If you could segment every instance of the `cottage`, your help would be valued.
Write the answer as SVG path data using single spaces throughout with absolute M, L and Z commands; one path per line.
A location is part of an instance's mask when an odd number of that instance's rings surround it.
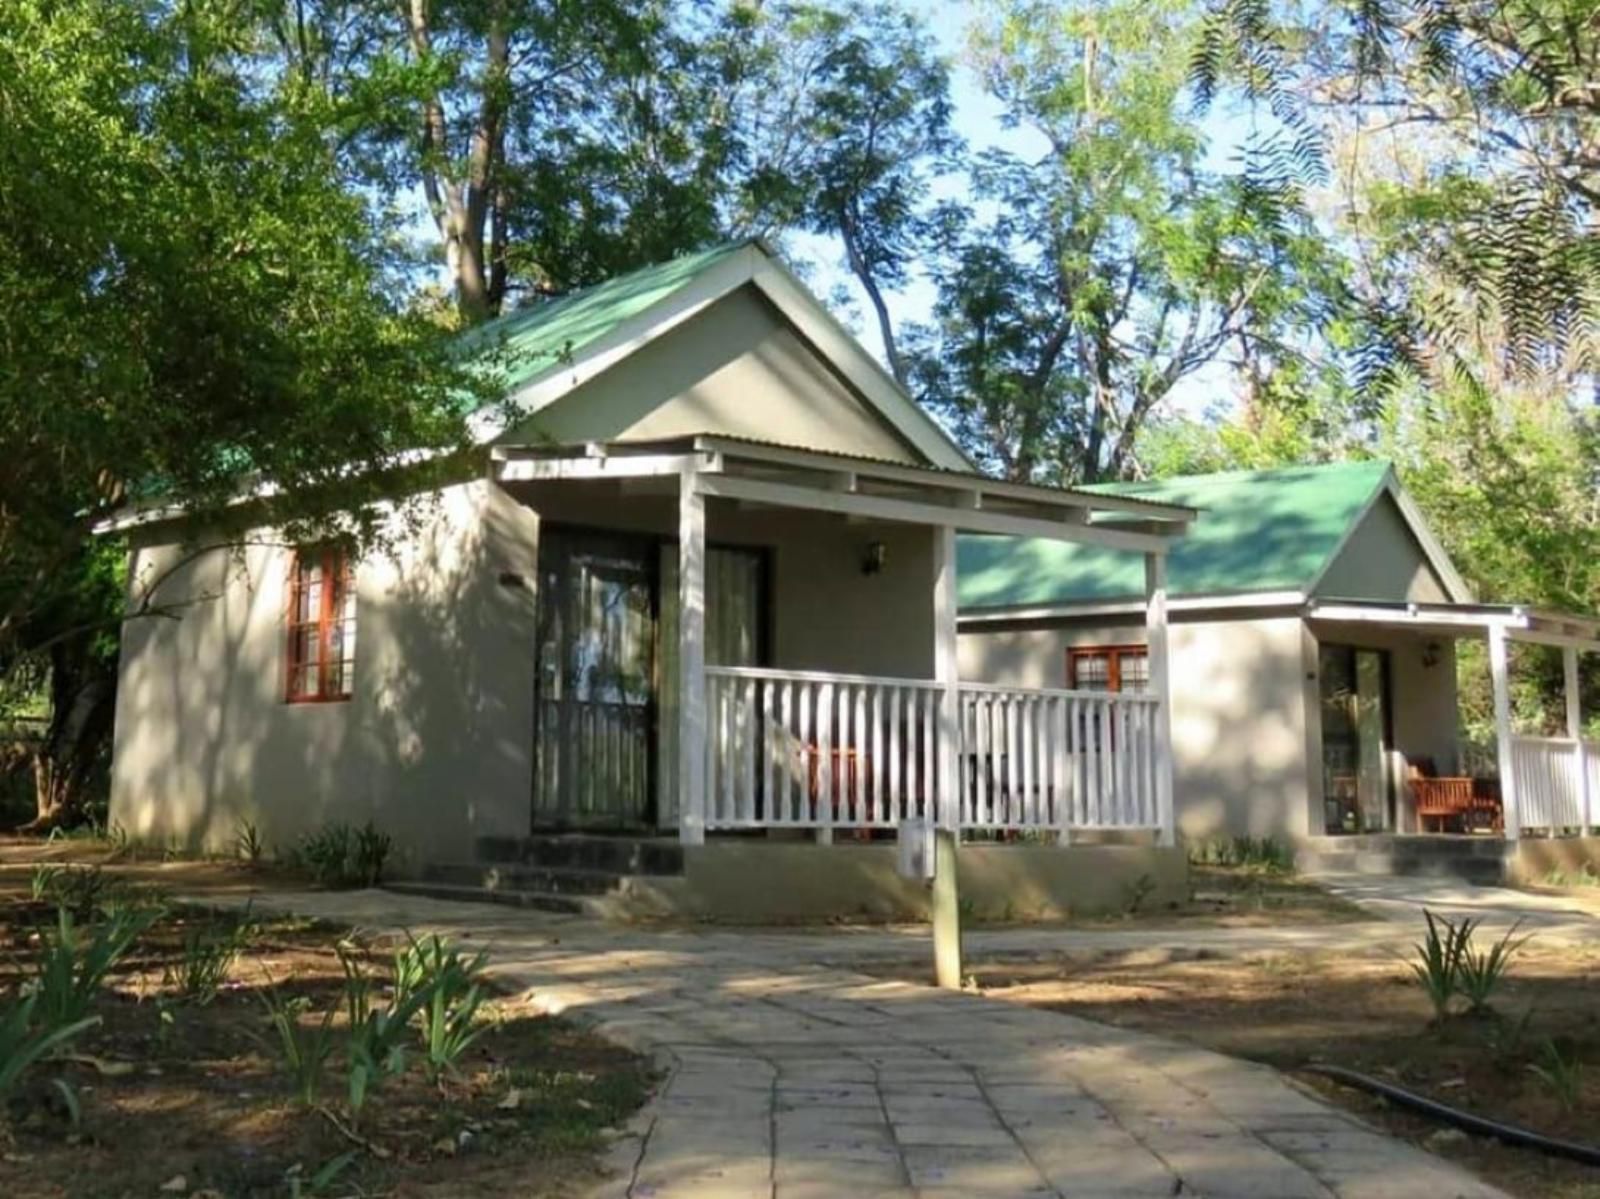
M 966 834 L 961 880 L 975 911 L 1019 915 L 1121 905 L 1129 891 L 1179 894 L 1186 870 L 1175 836 L 1165 682 L 1166 558 L 1195 515 L 1189 506 L 1156 498 L 995 482 L 974 472 L 958 448 L 760 243 L 740 243 L 637 272 L 557 302 L 509 315 L 473 336 L 501 361 L 508 403 L 479 418 L 480 460 L 359 561 L 338 545 L 285 545 L 267 528 L 237 547 L 211 546 L 178 508 L 139 508 L 112 522 L 131 539 L 131 587 L 158 585 L 182 618 L 131 620 L 123 638 L 112 779 L 111 818 L 134 836 L 222 847 L 246 819 L 279 846 L 331 821 L 375 823 L 397 838 L 411 887 L 557 906 L 763 919 L 859 913 L 917 915 L 927 900 L 921 883 L 898 876 L 895 839 L 908 822 L 932 822 Z M 1148 687 L 1062 696 L 958 677 L 957 535 L 965 533 L 1072 544 L 1131 556 Z M 1022 753 L 993 737 L 992 715 L 1025 704 L 1044 730 Z
M 1477 602 L 1387 463 L 1368 461 L 1092 486 L 1088 492 L 1189 506 L 1200 512 L 1188 536 L 1173 545 L 1168 561 L 1174 784 L 1179 832 L 1190 841 L 1233 836 L 1271 837 L 1298 848 L 1306 865 L 1349 869 L 1446 870 L 1488 880 L 1514 870 L 1539 874 L 1555 862 L 1588 860 L 1600 780 L 1597 747 L 1582 741 L 1577 680 L 1578 653 L 1600 648 L 1594 619 Z M 1140 694 L 1149 678 L 1138 560 L 1114 549 L 1034 540 L 964 536 L 959 549 L 961 676 L 1030 689 Z M 1512 735 L 1506 646 L 1514 639 L 1560 647 L 1564 657 L 1568 706 L 1565 738 Z M 1498 727 L 1495 766 L 1472 777 L 1459 740 L 1455 645 L 1468 636 L 1487 638 Z M 1526 832 L 1571 841 L 1514 849 Z

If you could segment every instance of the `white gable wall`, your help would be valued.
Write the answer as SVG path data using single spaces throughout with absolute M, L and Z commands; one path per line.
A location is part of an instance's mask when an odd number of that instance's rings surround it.
M 1450 597 L 1400 513 L 1399 507 L 1389 495 L 1384 495 L 1374 504 L 1343 546 L 1316 587 L 1315 595 L 1326 598 L 1435 603 L 1449 601 Z
M 501 440 L 506 442 L 576 444 L 597 440 L 647 441 L 703 433 L 718 433 L 808 448 L 920 464 L 926 460 L 855 392 L 826 363 L 755 288 L 747 285 L 640 349 L 544 409 Z

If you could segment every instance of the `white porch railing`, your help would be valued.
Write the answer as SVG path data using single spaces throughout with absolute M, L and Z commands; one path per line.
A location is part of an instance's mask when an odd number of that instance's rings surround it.
M 1517 736 L 1511 740 L 1511 759 L 1515 782 L 1515 792 L 1521 827 L 1554 831 L 1583 828 L 1595 821 L 1594 812 L 1585 813 L 1585 789 L 1580 767 L 1579 743 L 1576 739 Z M 1585 741 L 1583 754 L 1591 808 L 1600 797 L 1600 742 Z
M 943 687 L 934 681 L 746 668 L 706 667 L 706 828 L 892 828 L 908 818 L 941 819 L 938 785 Z M 1156 747 L 1157 699 L 1143 695 L 1029 690 L 963 683 L 959 688 L 957 822 L 962 828 L 992 830 L 1159 829 Z
M 1156 697 L 1138 694 L 1022 689 L 964 683 L 960 688 L 962 752 L 961 824 L 968 828 L 1068 830 L 1160 828 L 1156 767 Z

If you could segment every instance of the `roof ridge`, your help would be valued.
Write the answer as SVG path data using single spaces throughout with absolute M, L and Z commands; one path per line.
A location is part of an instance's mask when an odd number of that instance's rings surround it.
M 1132 490 L 1181 483 L 1233 482 L 1251 479 L 1267 479 L 1297 472 L 1331 473 L 1342 470 L 1381 467 L 1392 470 L 1393 460 L 1381 457 L 1349 458 L 1326 462 L 1281 465 L 1257 468 L 1239 468 L 1201 473 L 1168 475 L 1139 480 L 1118 480 L 1079 485 L 1078 490 Z

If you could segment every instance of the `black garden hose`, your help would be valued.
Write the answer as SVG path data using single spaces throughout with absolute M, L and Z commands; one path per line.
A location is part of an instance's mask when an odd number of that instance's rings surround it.
M 1593 1166 L 1600 1166 L 1600 1146 L 1548 1137 L 1517 1125 L 1504 1124 L 1439 1102 L 1427 1097 L 1361 1073 L 1337 1066 L 1309 1065 L 1303 1069 L 1382 1097 L 1399 1105 L 1452 1125 L 1474 1135 L 1494 1138 L 1506 1144 L 1534 1149 L 1547 1155 L 1565 1158 Z

